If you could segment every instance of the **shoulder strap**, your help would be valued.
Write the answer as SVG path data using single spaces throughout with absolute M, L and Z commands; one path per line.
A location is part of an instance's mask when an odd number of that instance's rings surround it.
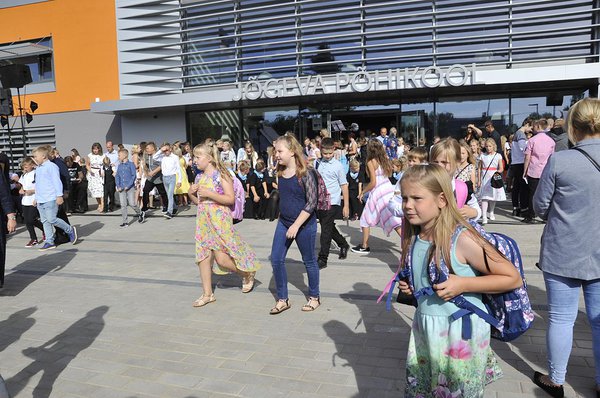
M 578 147 L 571 148 L 581 153 L 594 165 L 596 169 L 600 172 L 600 165 L 585 151 L 582 148 Z

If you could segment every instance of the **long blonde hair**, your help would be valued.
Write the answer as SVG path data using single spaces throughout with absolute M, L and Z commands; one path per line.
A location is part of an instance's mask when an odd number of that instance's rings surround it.
M 493 252 L 494 258 L 500 258 L 504 256 L 486 241 L 460 214 L 457 206 L 448 172 L 440 166 L 435 164 L 414 165 L 406 171 L 401 179 L 402 183 L 411 183 L 418 184 L 436 196 L 443 194 L 448 204 L 441 208 L 432 228 L 432 244 L 428 256 L 428 264 L 434 258 L 438 268 L 442 257 L 451 271 L 451 246 L 452 236 L 457 226 L 462 226 L 466 228 L 488 257 L 492 258 L 489 251 Z M 411 225 L 405 215 L 402 225 L 402 253 L 401 264 L 405 267 L 405 262 L 414 238 L 421 232 L 421 227 Z
M 303 152 L 303 148 L 297 139 L 292 135 L 287 134 L 282 136 L 281 136 L 274 141 L 273 145 L 276 145 L 278 143 L 284 143 L 289 150 L 293 153 L 295 159 L 296 167 L 296 176 L 301 179 L 307 172 L 307 165 L 304 158 Z M 277 166 L 277 175 L 281 177 L 286 166 L 279 163 Z
M 198 156 L 203 155 L 209 157 L 211 165 L 219 171 L 221 178 L 231 181 L 232 177 L 226 167 L 221 160 L 219 151 L 216 144 L 210 143 L 196 145 L 193 149 L 194 156 Z
M 391 161 L 387 155 L 385 148 L 379 139 L 374 138 L 369 140 L 367 146 L 367 164 L 370 160 L 375 159 L 381 167 L 383 171 L 385 176 L 390 177 L 393 173 L 393 166 Z M 376 176 L 368 176 L 373 180 Z

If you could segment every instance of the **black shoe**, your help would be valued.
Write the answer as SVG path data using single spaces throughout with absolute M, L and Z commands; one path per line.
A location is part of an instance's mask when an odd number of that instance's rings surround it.
M 514 208 L 512 212 L 513 217 L 514 216 L 518 216 L 517 217 L 521 216 L 521 209 L 517 208 Z
M 139 223 L 143 223 L 144 222 L 146 217 L 146 213 L 145 211 L 141 211 L 138 216 L 138 221 Z
M 366 254 L 370 253 L 370 248 L 368 247 L 365 248 L 361 245 L 357 245 L 359 246 L 352 247 L 351 250 L 352 252 L 362 254 Z
M 119 225 L 121 229 L 122 228 L 126 228 L 130 225 L 127 223 L 123 223 Z
M 161 211 L 163 214 L 167 213 L 168 211 L 169 210 L 165 207 L 163 207 Z
M 319 258 L 318 259 L 318 263 L 319 269 L 323 269 L 327 267 L 327 259 Z
M 171 219 L 173 218 L 172 214 L 167 212 L 168 213 L 164 214 L 164 216 L 165 218 L 170 220 Z
M 556 386 L 545 384 L 542 380 L 543 374 L 536 371 L 532 380 L 535 384 L 546 392 L 551 396 L 555 398 L 564 398 L 564 390 L 563 386 Z
M 348 246 L 344 246 L 340 248 L 339 259 L 345 259 L 347 258 L 347 254 L 350 247 Z
M 176 215 L 178 210 L 176 209 L 178 208 L 174 208 L 172 212 L 173 217 L 175 215 Z
M 527 217 L 520 221 L 523 223 L 530 224 L 534 224 L 534 220 L 531 218 Z

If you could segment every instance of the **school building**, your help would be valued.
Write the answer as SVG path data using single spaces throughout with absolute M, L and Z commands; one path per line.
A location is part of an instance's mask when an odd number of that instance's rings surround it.
M 577 98 L 598 95 L 600 72 L 600 0 L 421 0 L 132 0 L 46 1 L 4 0 L 0 16 L 8 15 L 9 28 L 0 31 L 0 44 L 50 39 L 54 91 L 35 94 L 40 107 L 31 125 L 43 121 L 46 126 L 54 126 L 57 145 L 76 141 L 81 134 L 101 140 L 110 135 L 128 145 L 143 141 L 169 141 L 190 139 L 195 145 L 207 137 L 228 137 L 237 145 L 249 138 L 260 150 L 284 131 L 293 130 L 299 137 L 312 136 L 323 126 L 335 131 L 347 129 L 351 123 L 376 131 L 382 126 L 395 126 L 406 139 L 447 135 L 460 136 L 470 122 L 479 125 L 490 118 L 500 132 L 511 132 L 527 115 L 560 117 Z M 75 112 L 86 119 L 63 127 L 64 120 L 73 120 Z M 37 22 L 28 19 L 25 28 L 21 19 L 36 14 Z

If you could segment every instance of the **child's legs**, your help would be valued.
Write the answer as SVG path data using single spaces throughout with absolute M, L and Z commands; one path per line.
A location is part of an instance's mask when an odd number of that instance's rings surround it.
M 296 237 L 296 242 L 301 253 L 304 264 L 306 268 L 308 278 L 309 292 L 309 297 L 319 297 L 319 269 L 316 256 L 316 247 L 315 249 L 316 240 L 317 224 L 314 222 L 307 225 L 299 231 Z
M 119 196 L 119 200 L 121 204 L 122 223 L 126 225 L 128 217 L 127 200 L 127 191 L 118 191 Z
M 597 279 L 583 282 L 584 297 L 588 319 L 592 330 L 592 342 L 595 365 L 595 379 L 597 386 L 600 386 L 600 279 Z
M 285 259 L 289 248 L 293 240 L 286 237 L 287 229 L 279 220 L 274 234 L 271 253 L 271 262 L 276 285 L 277 299 L 285 300 L 288 299 L 287 278 L 287 274 L 285 266 Z
M 481 206 L 482 214 L 482 218 L 485 220 L 487 220 L 487 216 L 488 206 L 489 203 L 488 200 L 482 200 Z
M 492 214 L 493 216 L 494 212 L 496 205 L 496 201 L 489 201 L 489 212 L 491 216 Z
M 547 273 L 543 273 L 547 294 L 549 323 L 548 321 L 547 343 L 549 376 L 553 382 L 560 385 L 564 384 L 567 369 L 567 365 L 572 346 L 573 328 L 578 312 L 579 295 L 581 286 L 581 281 L 575 279 L 567 278 Z
M 318 257 L 327 261 L 331 245 L 332 237 L 332 231 L 334 227 L 334 206 L 329 210 L 322 210 L 318 211 L 319 222 L 321 226 L 320 243 L 320 249 Z
M 211 251 L 210 254 L 204 259 L 198 263 L 199 268 L 200 272 L 200 276 L 203 289 L 203 294 L 206 298 L 213 294 L 212 285 L 212 270 L 213 254 Z
M 218 251 L 213 251 L 216 263 L 221 267 L 233 272 L 240 274 L 244 274 L 244 272 L 240 270 L 236 267 L 235 262 L 232 257 L 228 254 L 224 252 Z
M 35 230 L 35 221 L 37 216 L 37 212 L 35 206 L 23 206 L 23 213 L 25 224 L 30 236 L 30 240 L 37 240 L 37 236 Z M 43 230 L 43 225 L 42 228 Z
M 43 227 L 44 233 L 46 238 L 45 242 L 52 245 L 54 244 L 54 232 L 53 225 L 52 221 L 56 219 L 57 207 L 54 207 L 50 204 L 53 202 L 48 202 L 46 203 L 39 203 L 37 205 Z
M 363 236 L 362 247 L 367 248 L 368 246 L 368 242 L 370 234 L 370 227 L 362 227 L 362 232 Z
M 140 211 L 136 200 L 137 196 L 136 195 L 136 191 L 134 188 L 130 188 L 127 192 L 126 190 L 126 196 L 127 200 L 124 202 L 122 201 L 120 202 L 122 206 L 131 206 L 134 211 L 135 211 L 136 215 L 139 215 Z

